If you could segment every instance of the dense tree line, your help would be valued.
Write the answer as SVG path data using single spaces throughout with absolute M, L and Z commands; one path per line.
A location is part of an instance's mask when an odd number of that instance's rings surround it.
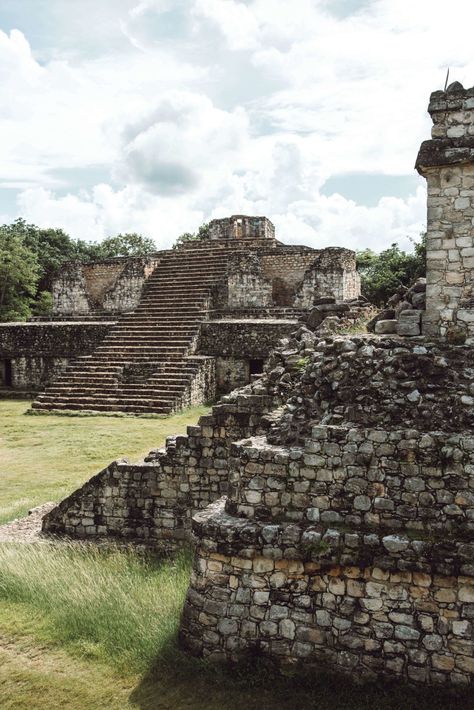
M 24 320 L 33 315 L 46 315 L 50 312 L 52 303 L 51 290 L 53 280 L 62 265 L 66 262 L 75 260 L 87 262 L 119 256 L 140 256 L 157 250 L 153 240 L 135 233 L 120 234 L 106 239 L 99 243 L 72 238 L 61 229 L 42 229 L 19 218 L 12 223 L 0 226 L 0 321 Z
M 357 263 L 361 278 L 362 293 L 370 302 L 378 306 L 384 305 L 399 285 L 410 286 L 418 277 L 424 277 L 426 273 L 426 236 L 424 233 L 418 242 L 414 242 L 414 249 L 412 253 L 408 253 L 400 249 L 395 242 L 387 249 L 377 254 L 369 249 L 357 252 Z

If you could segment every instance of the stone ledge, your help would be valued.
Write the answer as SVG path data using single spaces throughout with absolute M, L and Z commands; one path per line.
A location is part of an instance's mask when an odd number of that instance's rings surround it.
M 204 551 L 250 559 L 261 557 L 273 560 L 281 559 L 316 562 L 323 568 L 339 565 L 367 567 L 372 566 L 387 570 L 416 571 L 427 573 L 474 575 L 474 533 L 462 540 L 446 535 L 437 541 L 416 538 L 416 533 L 412 533 L 412 537 L 389 530 L 351 530 L 317 524 L 269 523 L 235 517 L 225 510 L 226 499 L 222 498 L 193 517 L 192 528 Z

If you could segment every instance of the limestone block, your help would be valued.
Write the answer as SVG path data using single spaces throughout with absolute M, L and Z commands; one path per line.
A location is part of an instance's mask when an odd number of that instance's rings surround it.
M 391 320 L 382 320 L 378 321 L 375 325 L 375 333 L 380 335 L 381 334 L 397 334 L 397 320 L 393 319 Z
M 421 311 L 415 310 L 409 310 L 407 311 L 402 311 L 399 315 L 399 319 L 397 325 L 397 334 L 401 336 L 416 336 L 421 334 Z

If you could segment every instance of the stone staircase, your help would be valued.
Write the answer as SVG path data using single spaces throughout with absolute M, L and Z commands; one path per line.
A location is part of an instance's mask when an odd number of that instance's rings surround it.
M 212 287 L 225 277 L 229 256 L 244 247 L 242 241 L 235 243 L 210 242 L 184 245 L 178 249 L 165 252 L 158 267 L 148 280 L 135 312 L 123 315 L 92 354 L 77 358 L 32 404 L 34 410 L 62 410 L 104 412 L 124 412 L 134 414 L 169 414 L 192 404 L 202 403 L 212 378 L 213 358 L 194 356 L 201 324 L 210 309 Z

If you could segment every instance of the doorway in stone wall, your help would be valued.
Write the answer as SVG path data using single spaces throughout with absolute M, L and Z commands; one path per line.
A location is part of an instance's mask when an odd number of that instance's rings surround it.
M 0 360 L 0 386 L 7 387 L 12 387 L 12 373 L 11 360 Z
M 293 306 L 295 297 L 295 287 L 280 277 L 275 277 L 272 281 L 272 297 L 273 305 L 278 306 L 289 307 Z
M 264 359 L 249 359 L 249 373 L 250 381 L 254 376 L 258 376 L 263 373 L 264 363 Z

